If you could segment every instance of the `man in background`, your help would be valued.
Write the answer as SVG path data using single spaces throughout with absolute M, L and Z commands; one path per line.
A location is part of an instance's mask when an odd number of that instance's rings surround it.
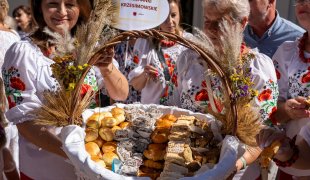
M 280 17 L 279 13 L 276 9 L 276 0 L 249 0 L 251 10 L 250 11 L 249 22 L 244 32 L 245 43 L 252 48 L 258 48 L 260 52 L 265 54 L 271 58 L 277 49 L 283 42 L 288 41 L 294 41 L 298 37 L 302 36 L 305 31 L 300 27 L 293 23 Z

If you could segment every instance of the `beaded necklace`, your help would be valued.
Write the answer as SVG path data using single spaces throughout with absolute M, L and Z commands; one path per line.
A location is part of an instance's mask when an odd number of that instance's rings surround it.
M 299 56 L 301 60 L 305 63 L 309 63 L 310 62 L 310 58 L 305 58 L 304 53 L 305 48 L 306 44 L 306 40 L 308 39 L 308 32 L 306 32 L 300 40 L 299 45 L 298 43 L 299 52 Z
M 171 47 L 175 45 L 177 43 L 175 41 L 163 40 L 161 40 L 160 43 L 162 47 Z

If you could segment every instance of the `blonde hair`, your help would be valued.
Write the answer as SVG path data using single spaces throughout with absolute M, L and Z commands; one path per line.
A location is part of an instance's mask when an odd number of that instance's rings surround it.
M 0 22 L 1 22 L 3 23 L 8 13 L 9 8 L 9 4 L 8 4 L 7 0 L 0 0 Z
M 250 13 L 250 6 L 248 0 L 203 0 L 203 7 L 209 7 L 215 9 L 222 15 L 229 15 L 232 20 L 237 21 L 242 21 L 244 17 L 248 17 Z

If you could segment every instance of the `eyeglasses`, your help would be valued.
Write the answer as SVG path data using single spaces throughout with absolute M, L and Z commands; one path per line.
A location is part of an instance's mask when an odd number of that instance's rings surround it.
M 295 2 L 294 6 L 307 4 L 308 3 L 309 5 L 310 1 L 310 0 L 295 0 Z

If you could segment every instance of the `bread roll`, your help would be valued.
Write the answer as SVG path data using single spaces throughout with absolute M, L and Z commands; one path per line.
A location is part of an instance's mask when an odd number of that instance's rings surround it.
M 124 109 L 117 107 L 113 108 L 112 108 L 111 112 L 113 116 L 117 114 L 121 114 L 125 115 L 125 113 Z
M 116 119 L 113 117 L 105 117 L 101 122 L 101 127 L 110 127 L 111 128 L 117 125 L 118 122 L 117 119 Z
M 118 125 L 123 122 L 125 121 L 125 115 L 123 114 L 116 114 L 112 116 L 117 120 L 117 125 Z
M 101 128 L 99 130 L 99 134 L 102 139 L 106 141 L 112 141 L 114 137 L 114 135 L 111 129 L 106 127 Z
M 129 122 L 123 122 L 119 124 L 119 127 L 123 129 L 130 127 L 131 123 Z
M 86 150 L 90 155 L 91 156 L 96 156 L 100 154 L 100 149 L 98 145 L 96 143 L 92 142 L 89 142 L 85 144 L 85 148 Z
M 95 162 L 102 166 L 104 168 L 106 168 L 106 164 L 105 163 L 102 159 L 97 156 L 92 156 L 91 159 Z
M 111 129 L 113 133 L 115 136 L 116 131 L 121 130 L 122 130 L 119 126 L 115 126 Z
M 113 152 L 107 152 L 106 154 L 105 152 L 102 158 L 107 166 L 112 166 L 112 164 L 114 159 L 119 159 L 118 155 Z
M 117 147 L 117 143 L 113 141 L 112 142 L 108 142 L 104 143 L 101 149 L 103 153 L 112 152 L 116 152 Z
M 98 129 L 88 128 L 85 130 L 86 135 L 85 136 L 85 140 L 86 142 L 90 142 L 96 140 L 98 137 Z
M 101 126 L 101 120 L 106 117 L 112 117 L 112 114 L 109 112 L 98 112 L 100 113 L 95 113 L 91 116 L 88 119 L 86 123 L 87 128 L 88 127 L 91 127 L 97 129 Z
M 92 142 L 95 142 L 99 147 L 100 149 L 104 143 L 106 143 L 106 141 L 105 141 L 99 136 L 99 132 L 98 134 L 98 138 Z

